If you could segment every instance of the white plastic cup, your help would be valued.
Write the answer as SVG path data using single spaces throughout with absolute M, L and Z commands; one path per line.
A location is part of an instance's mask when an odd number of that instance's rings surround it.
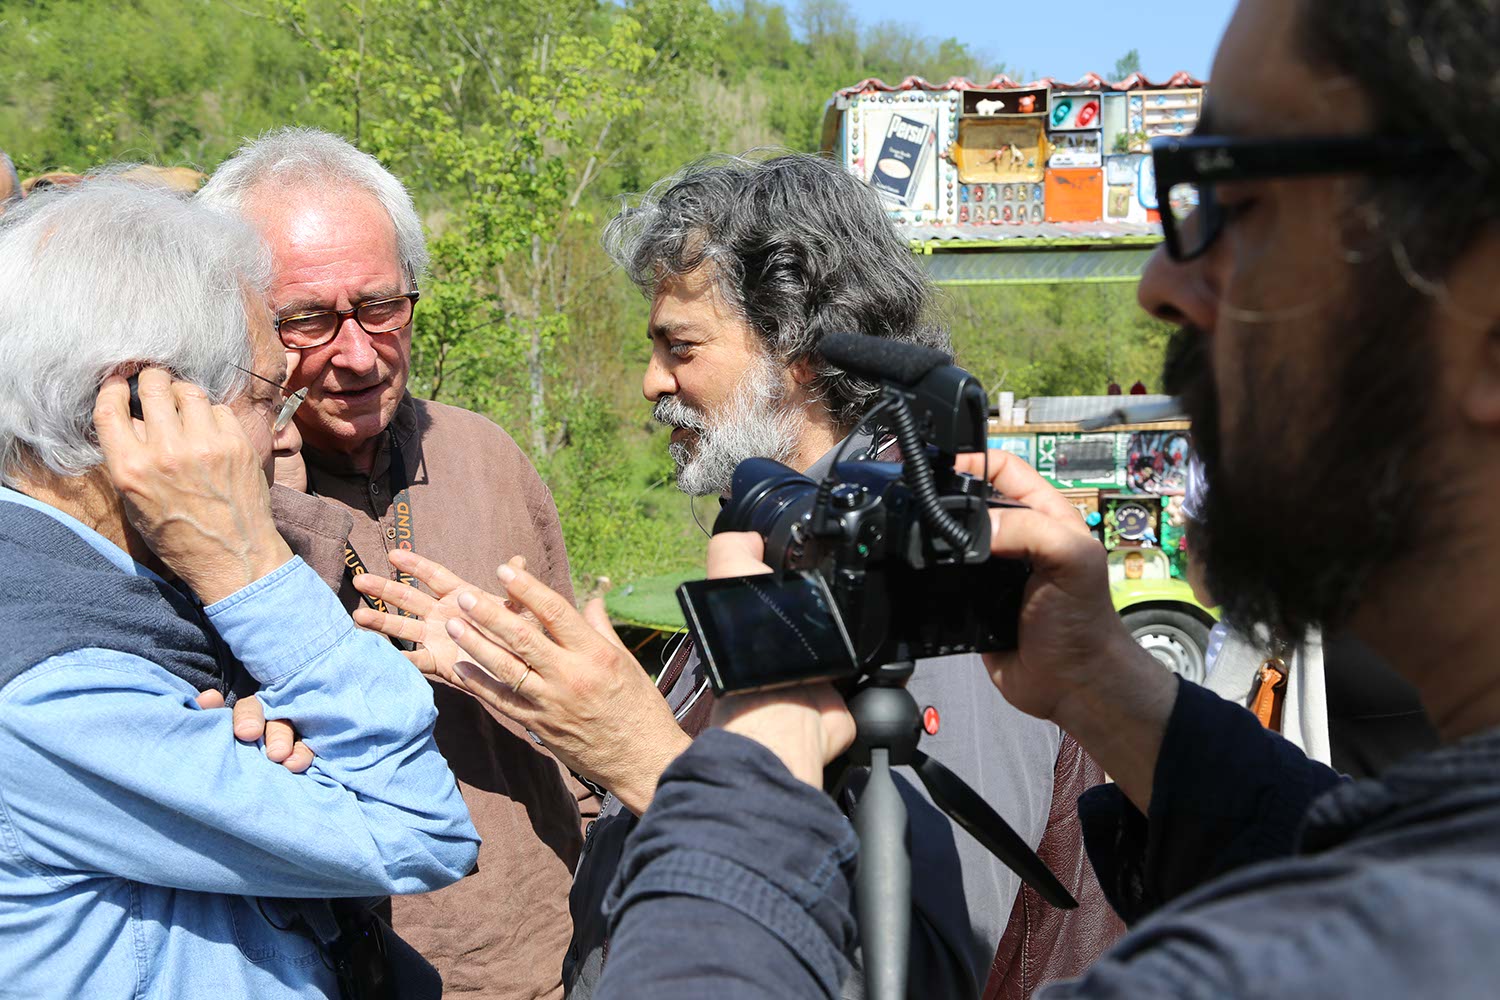
M 1015 405 L 1015 399 L 1014 392 L 1010 391 L 1002 391 L 997 394 L 997 414 L 1001 416 L 1002 421 L 1007 420 L 1011 415 Z
M 1024 426 L 1027 422 L 1027 411 L 1025 406 L 1013 406 L 1011 410 L 1011 426 Z

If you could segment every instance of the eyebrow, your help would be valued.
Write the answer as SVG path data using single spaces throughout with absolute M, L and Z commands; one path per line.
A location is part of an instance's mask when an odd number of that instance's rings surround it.
M 648 340 L 654 340 L 660 338 L 667 338 L 673 335 L 692 331 L 692 326 L 678 321 L 662 321 L 649 324 L 647 334 Z
M 322 301 L 307 299 L 297 299 L 276 310 L 276 316 L 283 318 L 289 315 L 306 313 L 335 311 L 334 307 Z M 405 293 L 400 285 L 378 287 L 362 294 L 353 302 L 355 306 L 371 301 L 399 296 Z

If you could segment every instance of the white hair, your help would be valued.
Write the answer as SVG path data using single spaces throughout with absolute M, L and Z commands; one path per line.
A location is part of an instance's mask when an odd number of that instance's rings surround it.
M 245 144 L 218 167 L 196 197 L 208 206 L 245 217 L 245 201 L 251 193 L 267 186 L 282 189 L 324 189 L 343 186 L 362 190 L 377 198 L 393 224 L 399 261 L 408 279 L 415 283 L 425 274 L 429 258 L 420 218 L 405 187 L 371 155 L 364 153 L 339 136 L 313 128 L 285 127 L 269 131 Z
M 196 204 L 168 190 L 106 175 L 71 187 L 49 189 L 24 200 L 0 218 L 0 481 L 13 486 L 21 472 L 43 466 L 65 476 L 80 475 L 103 461 L 93 431 L 92 413 L 100 383 L 107 374 L 130 365 L 158 365 L 205 389 L 214 402 L 224 402 L 243 392 L 247 377 L 232 366 L 253 367 L 246 308 L 258 308 L 271 279 L 270 255 L 250 226 Z
M 4 192 L 4 197 L 0 197 L 0 212 L 10 201 L 20 199 L 23 194 L 20 178 L 12 161 L 4 151 L 0 149 L 0 192 Z

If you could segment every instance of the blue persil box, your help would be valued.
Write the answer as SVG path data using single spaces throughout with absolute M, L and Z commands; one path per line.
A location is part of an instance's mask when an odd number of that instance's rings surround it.
M 889 122 L 886 135 L 879 151 L 870 183 L 876 190 L 894 197 L 904 206 L 910 206 L 919 173 L 930 145 L 934 127 L 932 123 L 893 114 Z

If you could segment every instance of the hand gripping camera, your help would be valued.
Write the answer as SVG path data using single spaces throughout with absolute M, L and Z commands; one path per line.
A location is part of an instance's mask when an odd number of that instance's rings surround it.
M 1015 647 L 1017 611 L 1029 571 L 1023 562 L 990 559 L 990 507 L 1005 506 L 985 480 L 953 470 L 957 453 L 985 451 L 987 398 L 978 381 L 941 351 L 854 334 L 830 334 L 819 346 L 825 358 L 850 372 L 883 380 L 883 394 L 863 422 L 893 432 L 900 461 L 835 461 L 819 483 L 768 459 L 748 459 L 734 471 L 730 496 L 715 523 L 713 531 L 755 531 L 765 538 L 765 560 L 778 575 L 684 584 L 678 594 L 686 615 L 698 637 L 714 690 L 720 694 L 816 680 L 855 677 L 883 664 L 959 653 L 1001 650 Z
M 855 892 L 868 995 L 874 1000 L 905 998 L 910 930 L 910 861 L 906 846 L 907 812 L 891 768 L 909 764 L 938 807 L 1055 906 L 1070 908 L 1078 904 L 1018 834 L 965 783 L 917 747 L 923 731 L 918 706 L 905 687 L 918 658 L 1015 648 L 1020 600 L 1030 572 L 1026 564 L 990 558 L 990 508 L 1009 505 L 993 494 L 986 480 L 955 471 L 956 454 L 986 449 L 987 400 L 981 385 L 942 352 L 855 334 L 832 334 L 819 344 L 824 358 L 850 372 L 882 380 L 882 395 L 864 421 L 893 432 L 901 461 L 835 461 L 819 483 L 771 460 L 753 459 L 740 463 L 714 532 L 754 530 L 762 535 L 772 574 L 683 584 L 677 592 L 718 694 L 820 680 L 841 680 L 858 733 L 846 757 L 829 769 L 835 795 L 859 769 L 868 769 L 853 818 L 862 845 Z

